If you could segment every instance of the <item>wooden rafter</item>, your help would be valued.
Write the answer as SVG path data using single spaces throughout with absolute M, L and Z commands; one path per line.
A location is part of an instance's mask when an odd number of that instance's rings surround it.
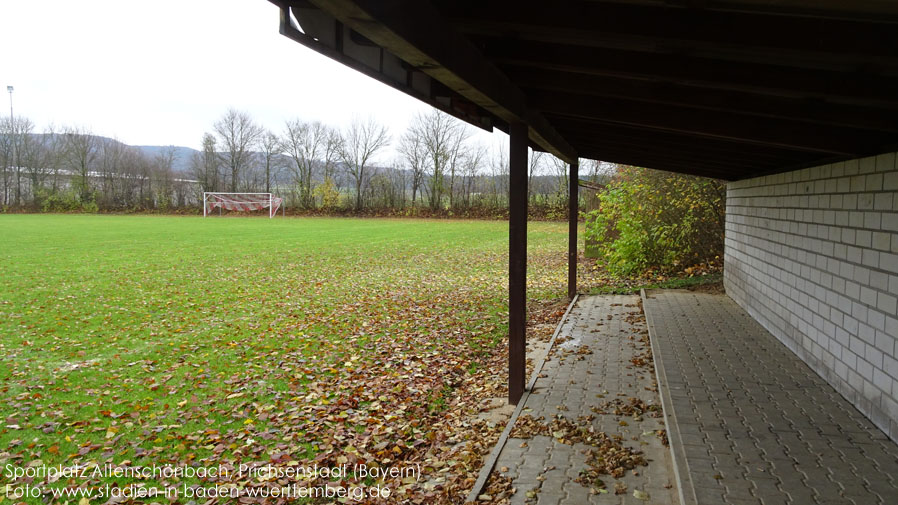
M 508 122 L 522 122 L 528 126 L 530 140 L 568 162 L 576 159 L 576 152 L 554 129 L 540 113 L 528 107 L 526 97 L 493 63 L 484 58 L 477 48 L 448 24 L 428 2 L 409 0 L 310 0 L 314 5 L 327 10 L 343 23 L 403 60 Z

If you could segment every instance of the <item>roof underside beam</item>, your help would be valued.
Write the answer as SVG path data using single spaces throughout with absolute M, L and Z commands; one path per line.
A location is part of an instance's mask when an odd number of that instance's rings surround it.
M 876 132 L 837 127 L 821 127 L 817 125 L 784 120 L 773 120 L 747 115 L 687 108 L 683 107 L 568 94 L 535 92 L 530 95 L 532 103 L 548 113 L 606 123 L 615 123 L 724 139 L 753 144 L 773 146 L 787 149 L 836 155 L 866 155 L 883 142 L 883 137 Z
M 281 34 L 315 51 L 473 125 L 491 131 L 495 126 L 507 131 L 508 125 L 491 113 L 417 69 L 412 67 L 388 51 L 376 45 L 335 18 L 328 12 L 317 7 L 304 0 L 270 0 L 281 9 L 280 30 Z
M 726 159 L 730 161 L 740 161 L 748 165 L 753 163 L 782 161 L 791 164 L 799 163 L 808 158 L 806 153 L 791 151 L 769 146 L 761 146 L 729 141 L 725 139 L 701 138 L 676 132 L 632 128 L 625 125 L 609 124 L 599 124 L 574 120 L 565 121 L 561 133 L 572 142 L 588 141 L 619 144 L 642 148 L 648 151 L 660 151 L 702 155 L 710 159 Z
M 701 0 L 700 5 L 705 8 L 713 10 L 735 12 L 757 12 L 762 13 L 769 12 L 771 5 L 775 5 L 778 14 L 818 19 L 824 19 L 880 22 L 885 18 L 898 19 L 898 4 L 889 0 L 854 0 L 850 1 L 842 0 L 778 0 L 774 3 L 769 0 Z M 693 7 L 700 3 L 695 0 L 643 0 L 645 4 L 649 5 Z
M 402 0 L 310 0 L 345 25 L 413 67 L 425 73 L 508 123 L 522 122 L 528 125 L 530 139 L 534 144 L 568 162 L 574 161 L 577 157 L 575 150 L 562 138 L 542 115 L 527 106 L 525 95 L 493 64 L 487 60 L 473 44 L 458 32 L 426 1 Z
M 509 131 L 510 124 L 526 123 L 530 145 L 570 162 L 580 157 L 730 179 L 806 167 L 894 150 L 898 145 L 898 10 L 887 0 L 613 0 L 494 0 L 269 0 L 282 7 L 282 32 L 309 47 L 481 128 Z
M 483 53 L 503 66 L 507 66 L 648 81 L 658 80 L 701 88 L 737 91 L 774 96 L 800 98 L 812 98 L 837 103 L 874 107 L 898 108 L 898 95 L 894 92 L 898 85 L 898 74 L 894 75 L 871 71 L 864 68 L 804 68 L 793 66 L 737 61 L 721 58 L 700 57 L 678 52 L 658 53 L 558 44 L 553 44 L 492 38 L 481 38 L 480 42 Z
M 690 2 L 692 6 L 650 5 L 602 0 L 557 0 L 549 3 L 531 0 L 498 0 L 487 2 L 476 0 L 438 0 L 440 8 L 453 23 L 467 33 L 504 34 L 520 40 L 655 52 L 664 50 L 712 57 L 721 54 L 746 60 L 828 65 L 855 64 L 895 66 L 898 55 L 898 25 L 887 22 L 890 16 L 881 16 L 878 23 L 783 15 L 782 6 L 772 7 L 770 12 L 721 11 L 705 8 L 709 1 Z
M 557 72 L 511 66 L 505 68 L 505 73 L 527 93 L 537 90 L 564 93 L 638 101 L 657 104 L 689 107 L 706 110 L 835 126 L 848 127 L 898 133 L 898 109 L 888 109 L 881 107 L 867 107 L 827 102 L 823 100 L 765 95 L 740 91 L 706 88 L 658 81 L 629 79 L 568 72 Z

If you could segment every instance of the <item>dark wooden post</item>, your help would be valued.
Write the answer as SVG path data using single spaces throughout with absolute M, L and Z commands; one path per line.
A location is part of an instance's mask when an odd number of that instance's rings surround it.
M 576 161 L 570 164 L 569 197 L 569 236 L 568 259 L 568 294 L 569 298 L 573 299 L 577 292 L 577 242 L 579 203 L 578 188 L 579 188 L 578 179 L 578 162 Z
M 509 376 L 508 391 L 510 404 L 517 404 L 521 398 L 525 389 L 526 359 L 526 272 L 527 250 L 526 245 L 527 223 L 527 184 L 528 126 L 522 123 L 511 123 L 510 128 L 510 139 L 509 166 L 510 170 L 509 191 Z

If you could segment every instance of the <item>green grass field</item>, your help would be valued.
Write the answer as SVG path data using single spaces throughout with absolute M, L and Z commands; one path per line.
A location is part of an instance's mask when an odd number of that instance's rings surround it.
M 372 462 L 383 466 L 422 463 L 425 476 L 420 483 L 394 483 L 397 493 L 416 494 L 430 475 L 451 467 L 435 488 L 448 490 L 478 470 L 481 449 L 456 445 L 486 429 L 467 422 L 484 398 L 504 394 L 507 269 L 507 222 L 476 221 L 163 217 L 151 216 L 5 215 L 0 216 L 0 411 L 0 467 L 62 464 L 189 465 L 238 464 L 242 462 Z M 566 224 L 530 223 L 528 296 L 544 300 L 559 299 L 565 291 Z M 86 485 L 77 479 L 61 480 L 47 487 Z

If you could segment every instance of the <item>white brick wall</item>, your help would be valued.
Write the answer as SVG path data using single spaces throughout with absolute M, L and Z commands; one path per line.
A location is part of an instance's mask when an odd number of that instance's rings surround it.
M 724 284 L 729 295 L 767 329 L 807 363 L 893 439 L 898 441 L 898 306 L 898 168 L 896 152 L 884 155 L 734 182 L 728 185 Z

